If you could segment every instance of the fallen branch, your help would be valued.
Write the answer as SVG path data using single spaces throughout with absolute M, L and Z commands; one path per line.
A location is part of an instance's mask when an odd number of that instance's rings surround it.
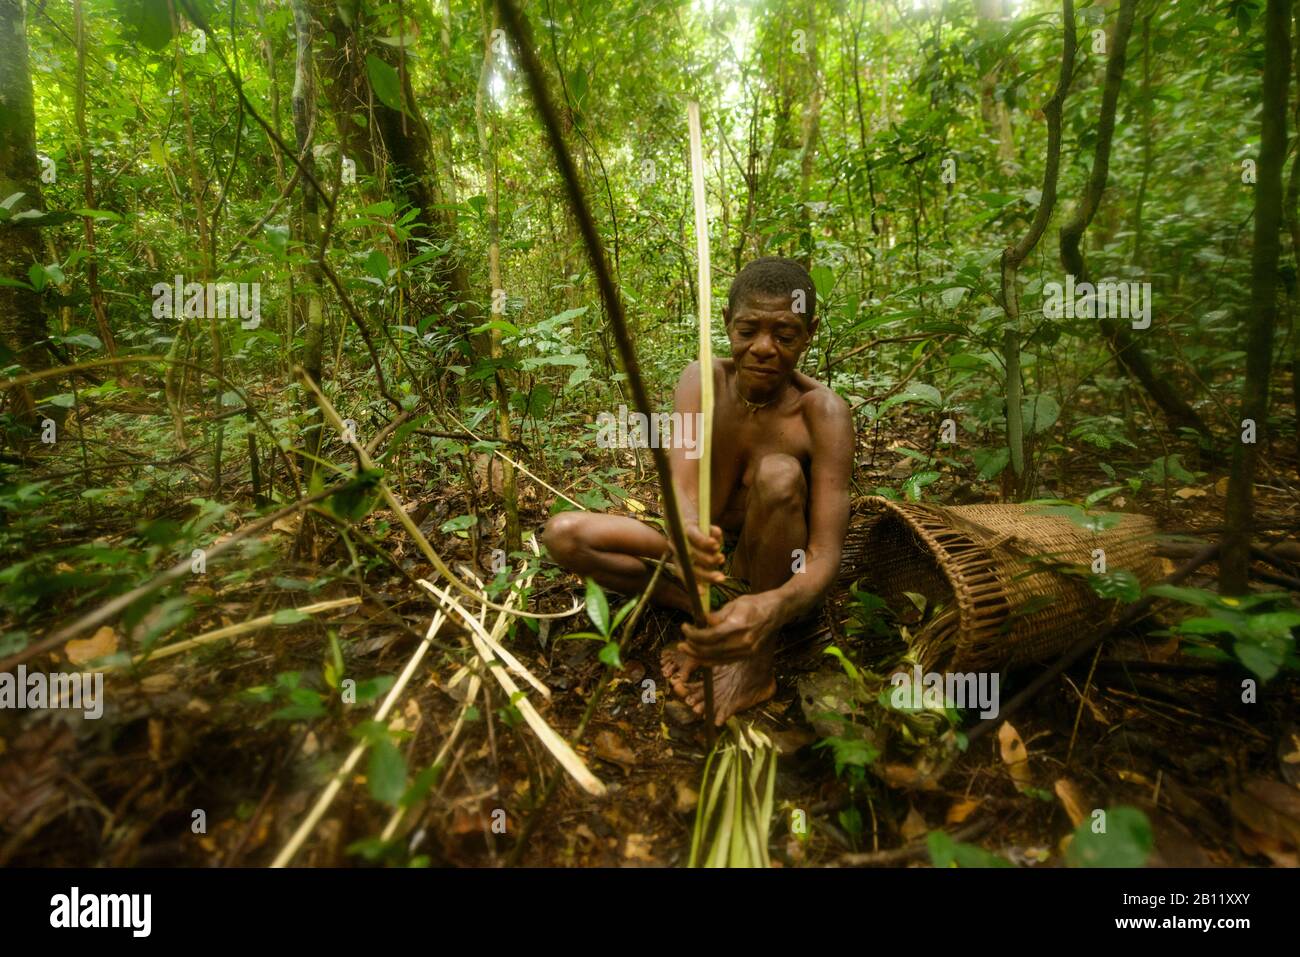
M 837 860 L 840 865 L 854 867 L 881 866 L 902 863 L 912 860 L 928 857 L 928 841 L 921 840 L 897 848 L 874 852 L 842 854 Z M 991 828 L 992 820 L 985 819 L 973 823 L 951 834 L 954 841 L 965 842 L 981 835 Z

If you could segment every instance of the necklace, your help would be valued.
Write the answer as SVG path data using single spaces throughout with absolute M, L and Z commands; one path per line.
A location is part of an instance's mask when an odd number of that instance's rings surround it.
M 734 391 L 736 395 L 751 414 L 756 412 L 773 404 L 778 397 L 776 395 L 764 402 L 754 402 L 746 398 L 740 391 L 738 383 L 736 383 Z

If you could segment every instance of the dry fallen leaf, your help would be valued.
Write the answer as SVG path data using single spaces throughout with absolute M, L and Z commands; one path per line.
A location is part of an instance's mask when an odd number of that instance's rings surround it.
M 70 663 L 75 666 L 80 666 L 89 661 L 115 653 L 118 647 L 117 636 L 111 626 L 103 626 L 88 639 L 69 641 L 65 647 L 65 652 Z
M 1073 782 L 1066 778 L 1060 778 L 1054 784 L 1054 789 L 1071 822 L 1072 826 L 1076 827 L 1088 817 L 1086 803 L 1079 789 Z
M 1229 484 L 1229 477 L 1224 477 L 1216 482 L 1214 488 L 1216 494 L 1222 497 L 1226 497 Z
M 909 809 L 909 813 L 900 828 L 900 833 L 906 842 L 910 842 L 926 834 L 930 830 L 924 818 L 914 806 Z
M 1154 782 L 1149 778 L 1139 772 L 1126 769 L 1120 769 L 1116 771 L 1117 776 L 1123 781 L 1154 789 Z
M 1260 778 L 1247 780 L 1230 798 L 1230 808 L 1234 818 L 1245 827 L 1294 849 L 1300 849 L 1300 790 L 1282 782 Z
M 167 672 L 151 675 L 142 679 L 140 683 L 141 690 L 149 694 L 159 694 L 170 690 L 177 685 L 177 679 L 175 675 Z
M 1204 497 L 1208 495 L 1207 491 L 1203 489 L 1191 487 L 1186 487 L 1176 490 L 1174 495 L 1180 499 L 1187 500 L 1194 498 Z
M 1017 730 L 1009 722 L 1005 722 L 999 727 L 998 735 L 1001 759 L 1007 767 L 1009 775 L 1018 788 L 1030 785 L 1032 778 L 1028 764 L 1027 751 Z
M 272 529 L 278 531 L 288 534 L 297 534 L 300 527 L 302 518 L 301 513 L 297 513 L 277 520 L 272 525 Z
M 622 738 L 615 731 L 605 730 L 597 734 L 594 743 L 594 750 L 598 757 L 619 765 L 626 772 L 637 763 L 637 755 L 624 742 Z
M 956 802 L 948 809 L 945 820 L 946 825 L 953 825 L 963 823 L 980 805 L 980 801 L 973 799 L 967 799 Z

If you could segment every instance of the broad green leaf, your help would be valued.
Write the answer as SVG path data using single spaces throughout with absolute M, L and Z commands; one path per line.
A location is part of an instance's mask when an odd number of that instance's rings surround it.
M 586 605 L 587 615 L 601 634 L 607 637 L 610 635 L 610 623 L 607 598 L 601 586 L 593 579 L 588 578 L 586 584 Z
M 1104 831 L 1101 818 L 1091 816 L 1080 823 L 1076 829 L 1066 857 L 1071 866 L 1082 867 L 1127 868 L 1143 867 L 1154 847 L 1154 838 L 1151 826 L 1145 814 L 1136 808 L 1125 806 L 1118 806 L 1105 810 Z
M 372 54 L 367 54 L 366 59 L 367 71 L 372 89 L 379 100 L 391 109 L 401 112 L 403 107 L 400 78 L 396 69 Z
M 387 735 L 373 740 L 367 774 L 367 781 L 371 795 L 376 800 L 389 805 L 397 805 L 401 800 L 406 790 L 406 765 L 403 756 Z

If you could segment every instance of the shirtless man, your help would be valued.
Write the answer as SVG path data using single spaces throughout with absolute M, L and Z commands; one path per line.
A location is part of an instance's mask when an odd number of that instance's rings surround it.
M 705 712 L 702 682 L 689 680 L 698 666 L 714 667 L 715 717 L 719 726 L 735 713 L 769 699 L 775 692 L 773 656 L 781 629 L 817 609 L 837 574 L 849 517 L 849 486 L 855 438 L 848 405 L 828 388 L 795 369 L 816 330 L 815 287 L 806 270 L 794 260 L 766 257 L 751 262 L 734 278 L 723 315 L 733 357 L 713 360 L 715 389 L 710 536 L 698 530 L 698 462 L 675 440 L 669 452 L 672 479 L 683 514 L 697 580 L 719 585 L 740 579 L 749 589 L 708 615 L 708 627 L 681 626 L 686 640 L 664 649 L 660 662 L 673 690 L 701 715 Z M 610 589 L 633 595 L 646 587 L 651 574 L 646 561 L 674 554 L 670 541 L 656 529 L 630 517 L 566 511 L 551 517 L 542 535 L 547 550 L 559 564 Z M 675 390 L 675 410 L 685 416 L 701 410 L 699 363 L 686 367 Z M 657 602 L 689 612 L 690 600 L 679 583 L 663 575 L 653 597 Z M 723 543 L 735 546 L 728 569 Z

